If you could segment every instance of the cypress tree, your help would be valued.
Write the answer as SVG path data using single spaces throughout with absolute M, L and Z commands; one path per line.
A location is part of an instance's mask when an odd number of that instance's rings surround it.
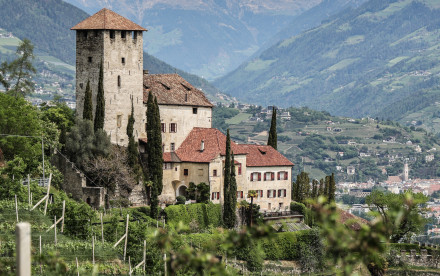
M 333 172 L 331 176 L 329 176 L 329 194 L 328 196 L 329 202 L 335 201 L 335 194 L 336 190 L 335 177 Z
M 324 195 L 328 200 L 329 196 L 329 190 L 330 180 L 329 178 L 331 177 L 327 176 L 326 175 L 324 182 Z
M 316 199 L 318 196 L 318 188 L 319 182 L 315 179 L 313 179 L 312 182 L 312 189 L 311 198 Z
M 321 178 L 319 182 L 318 197 L 320 196 L 323 196 L 324 194 L 324 180 L 322 179 Z
M 157 188 L 157 180 L 158 179 L 154 178 L 151 189 L 151 193 L 150 212 L 150 217 L 154 219 L 157 219 L 158 217 L 158 203 L 159 205 L 158 196 L 159 196 Z
M 271 123 L 268 140 L 267 145 L 271 146 L 275 149 L 277 149 L 277 138 L 276 119 L 276 111 L 275 107 L 273 107 L 272 118 Z
M 154 138 L 153 143 L 154 141 L 155 156 L 154 167 L 155 175 L 157 178 L 158 195 L 162 194 L 163 186 L 163 162 L 162 141 L 161 128 L 160 113 L 159 106 L 157 100 L 157 98 L 154 98 L 154 114 L 155 118 L 154 123 L 155 121 L 154 130 Z
M 306 199 L 310 197 L 310 180 L 307 172 L 301 172 L 300 177 L 300 182 L 299 202 L 304 203 Z
M 230 228 L 230 222 L 231 218 L 230 209 L 230 193 L 229 195 L 230 190 L 231 174 L 230 147 L 230 138 L 229 129 L 227 129 L 226 146 L 225 160 L 224 181 L 224 190 L 223 192 L 224 196 L 223 209 L 223 222 L 225 226 L 225 227 Z
M 103 84 L 103 65 L 101 61 L 98 84 L 97 99 L 96 108 L 95 112 L 94 129 L 95 133 L 98 129 L 102 129 L 104 128 L 105 108 L 105 102 Z M 133 106 L 133 101 L 132 104 Z
M 86 87 L 83 110 L 83 119 L 93 121 L 93 115 L 92 96 L 92 92 L 90 88 L 90 81 L 88 80 Z
M 234 155 L 232 151 L 231 164 L 231 174 L 229 192 L 229 209 L 230 217 L 229 222 L 228 222 L 230 227 L 228 228 L 232 228 L 235 226 L 236 220 L 236 214 L 235 209 L 236 211 L 237 197 L 237 186 L 235 168 L 235 164 Z
M 132 104 L 131 113 L 128 120 L 126 133 L 129 139 L 129 142 L 127 150 L 128 156 L 128 163 L 131 168 L 134 168 L 138 163 L 138 156 L 137 143 L 136 143 L 133 135 L 135 119 L 134 118 L 134 111 L 133 98 L 132 100 Z

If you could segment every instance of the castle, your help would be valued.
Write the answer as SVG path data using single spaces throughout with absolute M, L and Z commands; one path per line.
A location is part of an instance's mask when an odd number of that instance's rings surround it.
M 160 200 L 164 202 L 173 202 L 178 195 L 185 195 L 190 182 L 197 184 L 203 182 L 209 185 L 211 202 L 218 203 L 223 202 L 223 176 L 226 136 L 217 129 L 212 128 L 212 105 L 202 91 L 194 87 L 180 76 L 176 74 L 149 74 L 143 67 L 143 32 L 147 30 L 108 9 L 103 9 L 73 27 L 76 32 L 76 101 L 78 114 L 82 114 L 83 110 L 86 85 L 89 81 L 92 92 L 93 105 L 95 107 L 100 65 L 103 65 L 105 104 L 105 113 L 104 130 L 109 134 L 112 143 L 124 146 L 128 144 L 126 129 L 133 101 L 135 119 L 134 136 L 139 142 L 139 149 L 142 154 L 145 150 L 146 138 L 146 103 L 150 91 L 157 99 L 159 106 L 162 130 L 163 168 L 163 190 Z M 242 145 L 231 142 L 231 148 L 235 155 L 235 161 L 237 184 L 237 201 L 246 200 L 248 190 L 256 190 L 259 196 L 253 200 L 263 210 L 287 209 L 291 201 L 291 171 L 293 164 L 281 154 L 270 146 L 250 145 Z

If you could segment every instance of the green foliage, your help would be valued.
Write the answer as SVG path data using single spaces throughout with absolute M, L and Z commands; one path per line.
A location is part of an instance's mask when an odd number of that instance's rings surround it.
M 234 228 L 236 219 L 235 216 L 235 209 L 232 209 L 231 194 L 231 149 L 229 129 L 227 131 L 226 141 L 225 162 L 224 173 L 223 194 L 224 198 L 223 205 L 223 223 L 226 228 Z
M 164 211 L 165 211 L 168 223 L 176 225 L 180 222 L 182 222 L 186 225 L 189 225 L 193 221 L 197 223 L 199 229 L 206 229 L 210 227 L 219 227 L 222 225 L 221 210 L 221 205 L 217 204 L 207 203 L 209 204 L 200 203 L 195 204 L 181 205 L 173 205 L 166 207 Z
M 197 188 L 195 184 L 193 183 L 195 182 L 191 182 L 190 181 L 189 186 L 186 191 L 187 193 L 187 195 L 188 199 L 192 200 L 196 200 L 196 196 Z
M 180 205 L 185 204 L 186 200 L 187 199 L 183 196 L 177 196 L 176 199 L 176 205 Z
M 32 63 L 34 59 L 33 51 L 34 47 L 29 39 L 24 39 L 17 48 L 16 52 L 17 58 L 10 63 L 3 62 L 0 69 L 0 82 L 5 88 L 6 92 L 16 98 L 20 97 L 24 97 L 28 95 L 34 91 L 34 82 L 32 82 L 32 76 L 36 73 L 36 69 L 34 67 Z
M 304 204 L 297 202 L 294 201 L 290 203 L 290 210 L 293 212 L 297 212 L 303 215 L 307 214 L 306 213 L 306 206 Z
M 213 109 L 213 118 L 212 123 L 213 127 L 218 129 L 223 132 L 227 130 L 229 126 L 225 121 L 239 114 L 239 110 L 237 109 L 219 106 L 215 106 Z
M 154 177 L 153 183 L 151 189 L 150 211 L 150 217 L 154 218 L 152 219 L 156 219 L 158 218 L 159 210 L 159 202 L 158 197 L 159 195 L 158 190 L 157 177 Z
M 418 233 L 422 230 L 426 220 L 420 215 L 421 207 L 429 198 L 420 193 L 415 194 L 409 190 L 403 194 L 385 193 L 375 189 L 370 195 L 366 197 L 366 203 L 373 206 L 378 216 L 379 214 L 385 224 L 391 232 L 391 242 L 395 243 L 404 239 L 408 240 L 411 235 L 415 233 Z M 410 207 L 402 214 L 398 211 L 407 204 Z M 396 220 L 398 220 L 399 224 L 395 224 Z M 398 215 L 403 217 L 395 217 Z
M 90 86 L 90 80 L 87 81 L 83 105 L 83 117 L 81 117 L 85 120 L 88 120 L 93 121 L 93 113 L 92 96 L 92 92 Z
M 310 180 L 308 174 L 309 173 L 301 172 L 297 177 L 296 181 L 294 182 L 293 183 L 292 196 L 292 200 L 299 202 L 305 202 L 306 199 L 310 197 Z
M 94 130 L 95 132 L 99 129 L 103 129 L 104 125 L 105 115 L 105 100 L 103 84 L 103 63 L 101 60 L 99 75 L 98 84 L 98 88 L 96 102 L 97 100 L 95 114 L 94 126 Z
M 272 112 L 272 116 L 271 123 L 269 133 L 267 145 L 271 146 L 275 149 L 277 149 L 277 125 L 276 114 L 277 112 L 274 106 Z
M 128 120 L 126 132 L 129 140 L 129 142 L 127 150 L 128 162 L 128 166 L 133 169 L 134 169 L 135 172 L 140 171 L 138 158 L 139 158 L 138 148 L 138 144 L 135 140 L 133 135 L 135 119 L 134 118 L 134 111 L 133 98 L 132 100 L 131 113 Z
M 197 185 L 197 203 L 205 203 L 205 204 L 209 203 L 210 192 L 210 188 L 209 185 L 203 182 L 201 182 L 201 183 Z

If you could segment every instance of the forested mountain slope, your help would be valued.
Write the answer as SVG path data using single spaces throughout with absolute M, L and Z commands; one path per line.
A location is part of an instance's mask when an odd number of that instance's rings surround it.
M 306 105 L 315 109 L 329 111 L 333 114 L 359 117 L 369 115 L 395 119 L 400 119 L 408 112 L 430 105 L 440 98 L 437 89 L 440 82 L 440 2 L 425 0 L 418 1 L 406 0 L 371 0 L 358 8 L 340 13 L 318 27 L 283 41 L 265 51 L 257 58 L 240 66 L 237 70 L 215 82 L 220 89 L 243 100 L 261 104 L 275 104 L 281 106 L 302 106 Z

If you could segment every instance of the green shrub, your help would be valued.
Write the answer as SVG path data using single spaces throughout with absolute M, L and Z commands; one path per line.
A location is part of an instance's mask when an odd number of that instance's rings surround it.
M 166 207 L 165 211 L 168 223 L 172 224 L 176 224 L 182 221 L 185 225 L 189 225 L 191 223 L 197 223 L 199 229 L 205 229 L 209 227 L 209 226 L 218 227 L 221 225 L 221 205 L 217 204 L 207 203 L 209 204 L 197 203 L 198 204 L 179 205 L 175 205 Z
M 290 210 L 293 212 L 297 212 L 303 215 L 307 214 L 306 213 L 306 208 L 304 204 L 298 202 L 292 201 L 294 202 L 291 202 L 290 206 Z
M 176 197 L 176 205 L 181 205 L 185 204 L 186 200 L 187 199 L 183 196 L 180 196 Z

